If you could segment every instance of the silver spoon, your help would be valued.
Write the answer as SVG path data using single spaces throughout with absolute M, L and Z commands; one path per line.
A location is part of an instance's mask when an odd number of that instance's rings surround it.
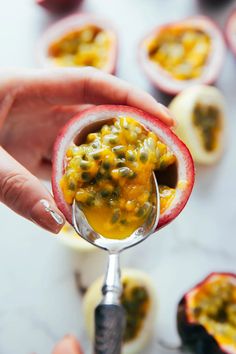
M 97 307 L 95 311 L 95 343 L 94 354 L 120 354 L 125 323 L 125 316 L 123 308 L 120 302 L 120 298 L 122 291 L 122 287 L 120 279 L 120 265 L 119 258 L 120 252 L 143 241 L 155 231 L 159 220 L 160 210 L 160 199 L 158 186 L 154 172 L 153 174 L 154 200 L 152 208 L 143 225 L 136 230 L 127 238 L 122 240 L 106 238 L 94 231 L 88 222 L 86 217 L 75 200 L 72 207 L 73 224 L 75 229 L 84 239 L 92 244 L 109 252 L 109 257 L 107 270 L 104 283 L 102 290 L 103 298 L 101 302 Z

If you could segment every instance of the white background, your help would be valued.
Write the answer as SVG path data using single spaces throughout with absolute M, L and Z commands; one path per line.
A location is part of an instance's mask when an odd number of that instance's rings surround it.
M 226 96 L 227 108 L 228 140 L 224 157 L 220 163 L 213 167 L 196 167 L 196 185 L 191 199 L 181 216 L 169 226 L 135 249 L 127 251 L 123 256 L 122 265 L 134 266 L 147 271 L 153 278 L 157 291 L 159 302 L 158 319 L 154 337 L 149 349 L 142 352 L 148 354 L 163 353 L 156 342 L 159 338 L 173 345 L 179 342 L 175 327 L 176 305 L 182 294 L 211 271 L 229 270 L 236 272 L 236 142 L 236 61 L 229 52 L 217 84 Z M 93 278 L 103 271 L 104 254 L 84 256 L 70 250 L 63 245 L 56 238 L 18 217 L 1 205 L 0 210 L 0 354 L 50 354 L 55 342 L 68 333 L 74 333 L 80 339 L 86 354 L 91 351 L 84 331 L 81 309 L 81 296 L 77 290 L 74 273 L 78 269 L 96 268 L 96 273 L 91 273 Z M 147 90 L 164 103 L 168 103 L 168 98 L 159 94 L 152 87 L 141 71 L 137 62 L 137 45 L 144 34 L 157 24 L 180 19 L 186 16 L 198 13 L 210 14 L 223 27 L 226 18 L 235 2 L 218 10 L 211 11 L 199 7 L 198 3 L 193 0 L 85 0 L 82 9 L 104 15 L 110 19 L 118 31 L 120 44 L 118 72 L 119 76 Z M 35 66 L 35 45 L 45 28 L 56 19 L 34 4 L 34 0 L 1 0 L 0 15 L 0 67 L 12 66 L 16 67 Z M 90 281 L 84 271 L 84 280 L 87 284 Z

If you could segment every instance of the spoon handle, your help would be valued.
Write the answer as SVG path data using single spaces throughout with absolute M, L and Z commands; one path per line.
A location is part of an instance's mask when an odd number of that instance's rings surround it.
M 107 270 L 104 283 L 102 290 L 103 296 L 102 302 L 98 306 L 95 311 L 95 350 L 94 354 L 120 354 L 125 323 L 125 315 L 124 310 L 120 302 L 120 298 L 122 291 L 122 287 L 120 279 L 119 253 L 109 253 L 109 258 Z
M 95 313 L 95 321 L 96 325 L 95 334 L 95 354 L 120 354 L 123 334 L 125 322 L 125 316 L 123 307 L 120 305 L 101 304 L 96 307 Z

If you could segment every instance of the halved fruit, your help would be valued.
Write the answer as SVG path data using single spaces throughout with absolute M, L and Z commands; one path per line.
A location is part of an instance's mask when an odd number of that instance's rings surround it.
M 146 131 L 152 132 L 153 136 L 157 142 L 159 147 L 153 152 L 157 154 L 158 158 L 164 156 L 172 164 L 165 164 L 165 160 L 155 172 L 159 184 L 162 208 L 158 226 L 158 228 L 162 227 L 174 219 L 181 211 L 187 202 L 192 190 L 194 181 L 194 168 L 191 156 L 187 148 L 168 127 L 157 118 L 135 108 L 126 106 L 104 105 L 89 109 L 78 114 L 72 120 L 68 122 L 59 135 L 55 143 L 54 149 L 52 183 L 53 191 L 56 202 L 60 210 L 62 211 L 69 223 L 72 223 L 71 199 L 67 203 L 65 197 L 72 195 L 77 189 L 76 183 L 71 184 L 64 175 L 76 172 L 71 170 L 68 162 L 71 158 L 71 147 L 76 153 L 82 149 L 78 146 L 85 142 L 87 136 L 92 138 L 90 133 L 97 132 L 101 127 L 105 126 L 104 130 L 110 130 L 106 122 L 121 120 L 135 121 L 144 127 Z M 144 177 L 145 170 L 150 170 L 144 165 L 149 162 L 149 157 L 144 159 L 138 146 L 139 151 L 134 151 L 137 155 L 136 160 L 130 161 L 128 155 L 129 151 L 125 151 L 125 157 L 122 157 L 118 163 L 124 164 L 129 163 L 132 176 L 123 173 L 122 167 L 118 171 L 124 179 L 122 185 L 132 187 L 132 183 L 138 181 L 139 173 Z M 99 149 L 96 143 L 90 152 L 94 160 L 91 164 L 92 171 L 88 170 L 81 171 L 81 177 L 88 179 L 88 185 L 92 190 L 97 181 L 102 178 L 106 171 L 103 160 L 97 166 L 97 153 Z M 112 183 L 117 181 L 116 177 L 112 169 L 107 179 Z M 132 166 L 134 162 L 134 168 L 142 166 L 141 172 L 133 175 Z M 107 211 L 96 217 L 103 224 Z M 134 132 L 127 125 L 127 134 L 136 139 Z M 108 152 L 115 155 L 114 148 L 117 149 L 114 141 L 111 141 L 112 146 Z M 95 172 L 95 180 L 90 178 Z M 83 165 L 88 165 L 88 163 L 82 161 Z M 80 141 L 78 141 L 78 134 L 80 134 Z M 112 199 L 116 203 L 115 195 Z M 135 139 L 134 144 L 139 143 Z M 81 163 L 81 157 L 77 160 Z M 119 134 L 114 131 L 114 135 Z M 152 146 L 152 142 L 150 138 L 150 143 Z M 95 199 L 98 194 L 95 193 Z M 136 196 L 133 201 L 136 202 Z M 114 137 L 108 136 L 109 139 Z M 107 153 L 104 155 L 106 159 Z M 139 127 L 139 134 L 141 130 Z
M 95 67 L 109 73 L 114 73 L 115 71 L 117 56 L 117 38 L 111 24 L 101 18 L 88 14 L 75 14 L 67 17 L 53 25 L 44 33 L 38 44 L 37 51 L 37 56 L 38 62 L 42 67 L 69 66 L 74 66 L 79 67 L 90 66 Z
M 225 101 L 223 96 L 219 90 L 212 86 L 206 86 L 200 85 L 186 89 L 173 99 L 169 106 L 169 108 L 176 120 L 175 132 L 181 140 L 185 142 L 192 154 L 194 161 L 203 164 L 211 164 L 216 162 L 222 154 L 224 145 L 225 121 Z
M 178 308 L 178 331 L 184 344 L 193 350 L 194 353 L 201 354 L 236 354 L 236 348 L 236 275 L 229 273 L 212 273 L 205 279 L 186 294 L 184 296 L 180 302 Z
M 152 279 L 144 272 L 132 269 L 124 269 L 122 272 L 121 282 L 122 280 L 123 290 L 121 298 L 121 302 L 125 310 L 126 316 L 126 325 L 123 342 L 122 354 L 126 354 L 137 353 L 141 351 L 149 341 L 152 336 L 155 325 L 156 313 L 156 295 Z M 94 338 L 94 311 L 96 307 L 102 299 L 101 288 L 102 288 L 103 278 L 99 278 L 90 286 L 85 295 L 83 305 L 86 329 L 91 340 Z
M 171 94 L 176 94 L 186 88 L 195 84 L 210 84 L 216 81 L 217 77 L 222 66 L 225 52 L 225 46 L 223 37 L 221 32 L 217 25 L 209 18 L 205 16 L 194 16 L 181 21 L 176 22 L 163 25 L 157 27 L 143 39 L 139 48 L 139 54 L 140 62 L 145 72 L 154 85 L 164 92 Z
M 225 31 L 227 42 L 235 56 L 236 56 L 236 8 L 235 8 L 230 15 L 226 23 Z
M 76 8 L 82 1 L 83 0 L 36 0 L 36 3 L 41 6 L 50 11 L 60 13 L 70 11 Z

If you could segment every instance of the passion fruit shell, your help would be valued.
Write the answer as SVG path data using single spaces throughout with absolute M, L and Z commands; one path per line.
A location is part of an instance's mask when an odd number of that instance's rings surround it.
M 216 81 L 222 66 L 225 53 L 225 45 L 223 36 L 218 26 L 209 17 L 200 15 L 187 18 L 181 21 L 161 25 L 152 30 L 141 42 L 139 49 L 139 60 L 142 67 L 147 76 L 156 87 L 165 93 L 173 95 L 177 94 L 188 87 L 198 84 L 211 84 Z M 158 64 L 153 62 L 149 57 L 147 48 L 147 44 L 151 40 L 159 35 L 163 30 L 174 29 L 183 29 L 188 28 L 202 31 L 210 37 L 212 47 L 207 62 L 204 67 L 202 73 L 198 78 L 186 80 L 181 80 L 175 78 Z
M 236 56 L 236 7 L 232 12 L 228 18 L 226 22 L 225 33 L 227 41 L 228 44 L 235 56 Z
M 52 180 L 52 186 L 54 197 L 59 208 L 65 216 L 69 223 L 72 224 L 72 212 L 71 205 L 67 204 L 64 198 L 63 193 L 60 187 L 60 181 L 64 173 L 66 152 L 72 141 L 77 143 L 76 139 L 79 133 L 85 136 L 90 132 L 98 129 L 110 119 L 117 116 L 130 116 L 139 122 L 149 130 L 155 133 L 160 140 L 174 153 L 177 162 L 169 168 L 165 176 L 157 171 L 157 178 L 162 184 L 165 183 L 176 190 L 174 198 L 171 204 L 160 216 L 158 228 L 163 227 L 177 217 L 184 207 L 190 196 L 194 182 L 194 168 L 193 161 L 188 149 L 168 127 L 156 117 L 133 107 L 114 105 L 102 105 L 79 113 L 67 123 L 58 136 L 54 146 Z
M 61 13 L 70 11 L 76 8 L 82 1 L 83 0 L 36 0 L 36 3 L 39 5 L 52 12 Z
M 189 308 L 192 306 L 192 300 L 194 296 L 198 293 L 202 291 L 202 288 L 205 284 L 210 283 L 216 279 L 222 280 L 226 280 L 231 283 L 236 287 L 236 275 L 232 273 L 212 273 L 209 275 L 205 279 L 184 295 L 180 302 L 179 301 L 177 316 L 177 322 L 178 332 L 182 340 L 183 345 L 187 347 L 197 354 L 236 354 L 236 349 L 226 343 L 222 343 L 218 340 L 214 336 L 208 329 L 193 318 L 190 314 Z M 220 296 L 225 297 L 224 288 L 220 295 Z M 196 306 L 195 311 L 199 311 Z
M 88 25 L 92 25 L 97 27 L 108 32 L 111 39 L 111 47 L 109 51 L 109 57 L 105 66 L 101 70 L 105 72 L 110 74 L 114 74 L 116 70 L 118 42 L 117 40 L 117 36 L 113 27 L 107 20 L 91 14 L 75 14 L 68 16 L 57 22 L 48 28 L 44 33 L 38 43 L 36 50 L 36 58 L 39 65 L 43 67 L 47 67 L 51 68 L 57 66 L 54 61 L 49 57 L 49 51 L 50 45 L 67 34 L 71 32 L 79 30 Z
M 199 85 L 188 88 L 183 91 L 173 99 L 169 106 L 169 108 L 176 120 L 175 132 L 178 136 L 188 147 L 192 155 L 195 162 L 202 164 L 212 164 L 218 161 L 223 152 L 225 136 L 225 101 L 221 92 L 213 86 Z M 201 112 L 200 121 L 195 122 L 195 117 L 197 113 L 198 108 L 198 114 Z
M 152 279 L 147 274 L 142 271 L 134 269 L 124 269 L 122 272 L 121 280 L 124 285 L 125 282 L 127 287 L 131 290 L 137 287 L 140 287 L 143 294 L 143 288 L 147 295 L 149 303 L 147 312 L 142 320 L 141 325 L 137 333 L 130 337 L 126 334 L 133 333 L 132 326 L 129 322 L 127 317 L 126 323 L 125 336 L 126 337 L 130 338 L 123 341 L 122 354 L 132 354 L 140 352 L 148 343 L 153 334 L 155 326 L 156 314 L 157 310 L 156 295 Z M 87 291 L 84 297 L 83 306 L 85 321 L 85 325 L 90 339 L 94 340 L 94 311 L 96 307 L 102 299 L 102 295 L 101 290 L 103 282 L 103 278 L 101 277 L 92 284 Z M 126 307 L 125 303 L 126 315 L 130 317 L 132 312 L 133 314 L 132 305 L 129 300 Z M 132 318 L 130 318 L 131 324 L 132 322 Z

